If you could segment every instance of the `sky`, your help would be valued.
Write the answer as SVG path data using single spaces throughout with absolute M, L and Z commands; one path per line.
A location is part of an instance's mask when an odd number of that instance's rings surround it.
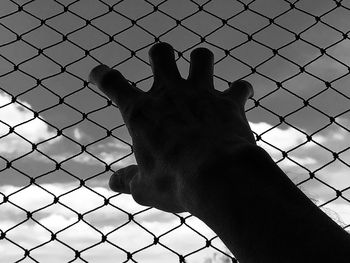
M 140 88 L 147 91 L 152 85 L 152 74 L 148 60 L 148 51 L 156 37 L 171 44 L 182 56 L 176 55 L 179 69 L 183 77 L 187 77 L 190 52 L 197 47 L 208 47 L 215 55 L 215 88 L 224 91 L 233 80 L 244 78 L 252 83 L 255 91 L 254 100 L 249 100 L 246 106 L 246 113 L 252 130 L 262 138 L 257 143 L 266 150 L 294 183 L 333 219 L 343 227 L 350 226 L 350 183 L 349 170 L 350 112 L 349 90 L 350 40 L 342 35 L 350 28 L 350 1 L 344 0 L 339 8 L 332 0 L 302 0 L 295 2 L 295 8 L 291 10 L 288 1 L 272 0 L 240 1 L 214 0 L 210 1 L 190 0 L 149 1 L 139 0 L 111 1 L 83 0 L 79 1 L 59 0 L 12 1 L 0 0 L 0 233 L 6 233 L 6 239 L 0 239 L 1 263 L 15 262 L 24 257 L 24 250 L 11 242 L 31 250 L 30 257 L 25 257 L 22 262 L 68 262 L 74 258 L 74 250 L 80 250 L 82 259 L 73 262 L 123 262 L 127 260 L 125 251 L 133 252 L 152 244 L 154 235 L 160 236 L 161 245 L 153 245 L 134 254 L 133 259 L 138 262 L 178 262 L 177 254 L 186 255 L 187 262 L 200 263 L 215 263 L 223 261 L 220 255 L 227 250 L 219 239 L 203 222 L 187 213 L 176 215 L 138 205 L 131 196 L 112 192 L 107 185 L 109 177 L 115 170 L 136 162 L 130 147 L 132 143 L 116 105 L 108 105 L 107 99 L 92 85 L 86 82 L 89 71 L 95 66 L 102 63 L 117 69 Z M 211 247 L 205 249 L 205 239 L 213 238 Z M 58 232 L 57 240 L 50 242 L 51 232 Z M 108 233 L 107 242 L 100 243 L 101 236 Z M 26 220 L 26 210 L 32 212 L 32 219 Z M 136 214 L 133 221 L 129 222 L 128 213 Z M 84 214 L 84 220 L 78 221 L 77 213 Z M 179 217 L 186 217 L 185 224 L 181 224 Z M 58 203 L 54 204 L 54 196 L 60 196 Z M 288 158 L 283 158 L 282 151 L 288 152 Z M 105 198 L 110 198 L 110 204 L 104 205 Z M 30 177 L 36 178 L 34 184 L 30 185 Z M 335 190 L 341 191 L 342 197 L 337 197 Z M 154 12 L 152 4 L 160 6 Z M 203 5 L 203 11 L 198 11 L 198 5 Z M 322 17 L 318 23 L 313 16 Z M 307 141 L 307 135 L 313 136 L 311 141 Z M 31 142 L 38 146 L 33 151 Z M 106 165 L 111 165 L 111 170 L 106 171 Z M 80 186 L 81 179 L 85 181 L 85 186 Z M 182 22 L 176 28 L 176 19 Z M 296 41 L 295 33 L 302 38 Z M 282 83 L 282 88 L 278 88 L 277 82 Z M 11 126 L 16 133 L 9 133 Z M 3 202 L 6 195 L 10 202 Z M 17 5 L 24 6 L 19 12 Z M 275 56 L 272 49 L 279 50 Z M 109 129 L 113 135 L 106 136 Z M 310 173 L 316 177 L 310 180 Z M 204 235 L 198 235 L 192 228 Z M 252 35 L 250 42 L 247 35 Z M 320 48 L 326 51 L 323 55 Z M 302 73 L 299 66 L 305 69 Z

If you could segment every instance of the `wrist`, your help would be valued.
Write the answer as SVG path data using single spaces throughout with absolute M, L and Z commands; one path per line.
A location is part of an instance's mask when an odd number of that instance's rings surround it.
M 227 151 L 220 149 L 210 154 L 211 157 L 199 164 L 185 190 L 186 194 L 185 206 L 189 212 L 198 217 L 207 210 L 211 206 L 216 207 L 218 202 L 223 205 L 226 203 L 232 206 L 234 202 L 240 202 L 240 200 L 253 197 L 255 193 L 253 188 L 257 188 L 258 181 L 261 181 L 261 175 L 260 180 L 256 181 L 254 177 L 256 176 L 259 169 L 259 163 L 265 163 L 270 159 L 272 165 L 276 165 L 266 151 L 257 145 L 249 144 L 243 144 L 232 147 Z

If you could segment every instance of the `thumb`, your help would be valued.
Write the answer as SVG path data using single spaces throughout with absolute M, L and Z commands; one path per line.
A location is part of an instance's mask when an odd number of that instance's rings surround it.
M 138 167 L 137 165 L 130 165 L 115 172 L 110 178 L 109 182 L 109 186 L 113 191 L 118 192 L 129 194 L 131 193 L 130 190 L 130 183 L 133 177 L 139 172 Z
M 226 90 L 223 92 L 226 94 L 237 102 L 244 107 L 246 102 L 249 98 L 253 97 L 254 93 L 254 91 L 252 85 L 248 82 L 244 80 L 238 80 L 230 84 L 230 87 Z

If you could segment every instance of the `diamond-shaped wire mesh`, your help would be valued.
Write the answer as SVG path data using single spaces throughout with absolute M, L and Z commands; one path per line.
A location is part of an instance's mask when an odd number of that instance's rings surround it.
M 180 71 L 185 76 L 188 69 L 190 51 L 197 46 L 209 47 L 215 54 L 215 85 L 218 90 L 224 90 L 231 81 L 242 78 L 254 83 L 256 95 L 248 103 L 246 111 L 258 143 L 267 150 L 293 181 L 328 214 L 348 231 L 350 225 L 349 128 L 349 82 L 350 60 L 349 51 L 350 5 L 349 1 L 267 0 L 204 1 L 184 0 L 123 0 L 119 1 L 105 0 L 9 0 L 0 2 L 0 210 L 0 262 L 159 262 L 237 262 L 218 238 L 199 220 L 188 214 L 171 214 L 135 204 L 130 197 L 109 191 L 106 186 L 108 178 L 115 170 L 134 161 L 131 143 L 117 107 L 86 81 L 90 69 L 99 64 L 106 64 L 119 70 L 134 84 L 144 90 L 149 90 L 152 78 L 146 51 L 157 41 L 168 42 L 174 46 Z M 213 259 L 204 257 L 211 253 L 217 253 Z M 161 228 L 155 222 L 164 224 Z

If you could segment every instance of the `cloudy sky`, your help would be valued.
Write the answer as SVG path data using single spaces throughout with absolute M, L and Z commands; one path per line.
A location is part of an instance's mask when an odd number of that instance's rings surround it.
M 135 162 L 130 146 L 131 141 L 117 107 L 108 103 L 107 99 L 92 85 L 85 83 L 89 72 L 94 66 L 103 63 L 116 68 L 141 89 L 148 90 L 153 82 L 147 53 L 157 37 L 162 41 L 170 43 L 182 56 L 177 55 L 177 64 L 184 78 L 188 75 L 190 50 L 202 46 L 211 49 L 215 55 L 215 85 L 218 90 L 226 90 L 229 82 L 242 78 L 250 81 L 255 89 L 254 100 L 249 101 L 246 109 L 252 130 L 262 138 L 258 143 L 267 150 L 286 173 L 303 191 L 319 205 L 335 220 L 344 227 L 350 225 L 350 181 L 349 170 L 350 113 L 349 88 L 350 42 L 346 35 L 350 26 L 350 1 L 344 0 L 339 8 L 332 0 L 302 0 L 295 2 L 293 10 L 287 1 L 275 0 L 235 1 L 214 0 L 210 1 L 171 0 L 167 1 L 139 0 L 111 1 L 84 0 L 78 1 L 61 0 L 0 1 L 0 199 L 0 233 L 6 233 L 6 239 L 0 239 L 1 263 L 15 262 L 24 257 L 24 248 L 30 250 L 30 255 L 21 262 L 67 262 L 75 258 L 74 250 L 81 251 L 81 259 L 74 262 L 124 262 L 127 258 L 125 253 L 141 250 L 132 256 L 136 262 L 178 262 L 178 255 L 189 255 L 186 261 L 196 263 L 215 263 L 221 260 L 213 254 L 226 250 L 223 244 L 205 224 L 187 213 L 176 215 L 137 205 L 130 196 L 111 192 L 106 184 L 113 170 Z M 213 239 L 211 247 L 205 248 L 205 238 Z M 161 236 L 159 244 L 151 246 L 155 236 Z M 129 222 L 128 214 L 135 214 L 134 221 Z M 51 242 L 51 233 L 57 233 L 57 239 Z M 107 242 L 100 243 L 102 235 L 107 235 Z M 186 224 L 181 225 L 180 217 L 186 217 Z M 27 211 L 32 212 L 32 219 L 27 220 Z M 83 214 L 83 220 L 78 221 L 78 213 Z M 35 184 L 30 185 L 30 178 L 35 178 Z M 204 5 L 202 11 L 198 10 L 198 5 Z M 337 199 L 336 190 L 342 192 Z M 80 185 L 81 179 L 85 181 L 85 186 Z M 300 34 L 300 39 L 296 40 L 295 34 Z M 111 165 L 111 170 L 106 170 L 106 165 Z M 287 152 L 287 157 L 283 157 L 282 151 Z M 105 206 L 106 197 L 111 201 Z M 314 17 L 322 17 L 318 23 Z M 176 20 L 182 21 L 176 28 Z M 54 196 L 60 198 L 55 204 Z M 311 172 L 315 178 L 309 180 Z M 198 235 L 192 228 L 204 235 Z M 313 136 L 308 142 L 307 135 Z

